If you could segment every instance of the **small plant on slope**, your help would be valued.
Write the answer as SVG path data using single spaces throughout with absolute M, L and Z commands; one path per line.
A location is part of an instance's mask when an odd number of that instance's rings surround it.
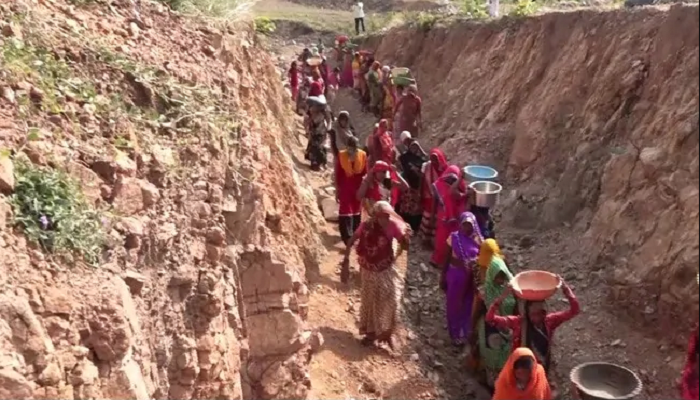
M 487 6 L 485 2 L 480 0 L 463 0 L 461 4 L 461 11 L 469 17 L 476 19 L 484 19 L 489 17 Z
M 16 183 L 14 193 L 11 198 L 16 223 L 22 227 L 27 237 L 40 245 L 46 250 L 68 258 L 73 254 L 79 255 L 88 263 L 93 265 L 99 263 L 105 239 L 100 216 L 87 203 L 81 195 L 80 188 L 63 172 L 48 168 L 37 167 L 24 160 L 19 160 L 16 165 L 15 173 Z
M 514 5 L 512 9 L 508 14 L 515 17 L 524 17 L 529 16 L 535 14 L 539 8 L 536 2 L 532 0 L 517 0 Z
M 257 33 L 265 35 L 269 35 L 273 33 L 276 29 L 276 25 L 273 21 L 266 17 L 258 17 L 254 19 L 254 26 Z

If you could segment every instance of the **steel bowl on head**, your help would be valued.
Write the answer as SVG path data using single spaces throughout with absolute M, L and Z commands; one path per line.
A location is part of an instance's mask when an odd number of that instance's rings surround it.
M 500 184 L 489 181 L 477 181 L 469 184 L 469 186 L 475 193 L 475 205 L 479 207 L 492 208 L 498 201 L 498 199 L 503 188 Z
M 627 368 L 615 364 L 602 362 L 590 362 L 578 365 L 570 372 L 570 380 L 577 390 L 579 397 L 583 400 L 631 400 L 638 396 L 642 391 L 643 385 L 640 379 L 634 372 Z
M 487 166 L 477 165 L 469 165 L 463 168 L 463 173 L 465 178 L 468 182 L 483 181 L 493 181 L 497 179 L 498 175 L 498 171 L 493 168 Z

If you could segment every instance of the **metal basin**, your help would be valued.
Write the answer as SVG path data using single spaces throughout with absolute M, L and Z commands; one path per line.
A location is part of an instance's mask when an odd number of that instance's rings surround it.
M 477 181 L 471 183 L 469 186 L 476 192 L 476 198 L 475 205 L 479 207 L 491 208 L 496 204 L 502 190 L 502 186 L 497 183 L 489 181 Z
M 465 180 L 469 183 L 480 181 L 494 181 L 498 176 L 498 172 L 494 169 L 490 167 L 486 166 L 476 165 L 470 165 L 463 168 L 463 172 Z
M 585 400 L 632 400 L 642 392 L 642 383 L 638 376 L 632 371 L 624 367 L 609 363 L 599 362 L 591 362 L 578 365 L 570 372 L 570 380 L 576 388 L 580 399 Z

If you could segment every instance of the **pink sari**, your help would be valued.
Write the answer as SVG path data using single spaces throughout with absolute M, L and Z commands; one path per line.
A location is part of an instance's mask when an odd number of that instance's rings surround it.
M 343 69 L 341 73 L 341 78 L 340 87 L 347 87 L 352 88 L 354 84 L 353 79 L 353 68 L 352 70 L 353 57 L 351 53 L 345 54 L 345 56 Z
M 449 255 L 448 250 L 447 240 L 451 233 L 457 230 L 459 226 L 458 218 L 466 209 L 466 201 L 455 196 L 451 190 L 451 186 L 447 181 L 452 174 L 461 180 L 461 171 L 459 167 L 453 165 L 448 167 L 437 181 L 433 184 L 434 192 L 438 199 L 438 205 L 436 215 L 436 222 L 434 248 L 431 258 L 431 262 L 439 268 L 443 268 Z M 460 188 L 465 185 L 462 181 Z

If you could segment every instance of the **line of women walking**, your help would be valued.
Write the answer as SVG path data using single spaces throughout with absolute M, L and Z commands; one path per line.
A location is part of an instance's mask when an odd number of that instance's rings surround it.
M 363 149 L 348 112 L 342 110 L 329 129 L 331 145 L 336 160 L 333 176 L 339 208 L 339 231 L 346 248 L 341 268 L 341 282 L 349 282 L 351 249 L 356 249 L 361 285 L 360 331 L 364 346 L 382 342 L 393 348 L 393 335 L 397 326 L 402 284 L 396 265 L 397 258 L 408 249 L 411 237 L 421 235 L 425 248 L 432 248 L 430 262 L 441 274 L 440 284 L 445 293 L 447 329 L 455 347 L 469 346 L 469 368 L 480 381 L 493 391 L 493 400 L 549 400 L 557 397 L 556 388 L 549 378 L 553 368 L 552 347 L 554 334 L 558 327 L 578 314 L 580 306 L 571 288 L 560 278 L 561 288 L 569 304 L 568 310 L 549 312 L 544 301 L 523 301 L 516 298 L 510 285 L 513 275 L 495 238 L 494 222 L 489 209 L 475 206 L 474 194 L 466 184 L 459 167 L 450 163 L 439 147 L 426 152 L 416 139 L 419 118 L 401 119 L 407 111 L 401 105 L 410 104 L 408 113 L 420 113 L 421 101 L 415 85 L 400 93 L 392 83 L 391 69 L 384 68 L 369 53 L 355 52 L 340 76 L 340 85 L 353 88 L 367 111 L 379 118 Z M 690 345 L 688 360 L 681 386 L 683 398 L 698 398 L 697 331 Z M 388 97 L 393 105 L 390 113 L 378 108 Z M 398 131 L 396 126 L 412 128 Z

